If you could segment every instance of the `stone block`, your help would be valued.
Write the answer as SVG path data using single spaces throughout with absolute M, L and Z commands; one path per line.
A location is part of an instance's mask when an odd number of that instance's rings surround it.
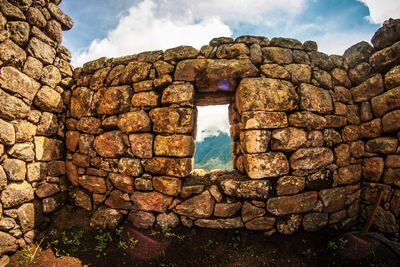
M 113 87 L 105 87 L 100 89 L 94 94 L 93 98 L 92 109 L 95 114 L 104 115 L 108 115 L 124 113 L 129 111 L 131 105 L 131 101 L 133 93 L 133 91 L 130 86 L 117 86 Z
M 304 130 L 292 127 L 287 127 L 289 128 L 274 130 L 272 133 L 271 146 L 271 150 L 277 150 L 285 152 L 289 152 L 297 150 L 300 147 L 304 145 L 307 140 L 307 134 Z
M 207 218 L 211 216 L 213 212 L 214 208 L 215 201 L 208 191 L 204 191 L 203 193 L 190 198 L 177 205 L 174 209 L 174 212 L 181 215 L 198 218 Z
M 156 156 L 185 157 L 192 157 L 194 153 L 195 147 L 194 140 L 192 136 L 182 135 L 171 135 L 169 136 L 157 135 L 154 140 L 154 152 Z
M 245 154 L 245 166 L 246 172 L 249 177 L 253 179 L 258 179 L 265 178 L 276 177 L 287 174 L 289 171 L 289 163 L 286 157 L 283 153 L 279 152 L 266 152 L 268 153 L 256 154 Z
M 316 112 L 320 114 L 325 114 L 329 113 L 333 111 L 333 106 L 331 97 L 328 91 L 325 90 L 312 85 L 302 83 L 298 89 L 299 97 L 299 107 L 304 110 Z
M 307 170 L 318 169 L 326 166 L 332 162 L 334 158 L 332 151 L 328 148 L 320 147 L 313 147 L 311 148 L 301 148 L 291 155 L 290 160 L 290 165 L 294 170 L 301 169 Z
M 300 194 L 291 196 L 282 196 L 268 199 L 267 204 L 267 210 L 271 213 L 277 216 L 282 216 L 287 214 L 296 213 L 303 213 L 312 210 L 317 200 L 318 192 L 312 191 Z
M 132 195 L 131 199 L 137 206 L 139 210 L 145 211 L 166 212 L 166 211 L 168 207 L 171 203 L 173 199 L 174 198 L 170 196 L 166 196 L 160 193 L 156 192 L 143 192 L 135 191 Z
M 267 199 L 271 195 L 272 191 L 272 186 L 270 181 L 266 180 L 242 180 L 228 179 L 222 181 L 220 185 L 223 192 L 227 195 L 241 198 L 262 199 Z
M 192 169 L 192 158 L 175 158 L 159 157 L 155 157 L 144 161 L 143 165 L 146 172 L 157 175 L 173 176 L 178 177 L 185 177 L 189 175 Z
M 123 135 L 121 131 L 110 131 L 97 136 L 94 141 L 93 147 L 99 155 L 103 156 L 104 157 L 117 157 L 123 155 L 124 155 L 125 149 L 125 145 L 123 139 Z
M 184 134 L 186 133 L 191 134 L 194 128 L 195 114 L 195 110 L 188 108 L 156 108 L 151 110 L 149 114 L 153 125 L 153 131 L 160 133 L 167 133 L 171 134 L 176 133 Z
M 285 112 L 276 112 L 256 111 L 243 112 L 241 119 L 242 123 L 242 127 L 246 130 L 257 129 L 266 129 L 283 128 L 288 126 L 287 116 Z

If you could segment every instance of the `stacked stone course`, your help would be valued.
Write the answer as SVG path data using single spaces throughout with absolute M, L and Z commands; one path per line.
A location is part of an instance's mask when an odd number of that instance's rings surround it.
M 70 52 L 61 45 L 62 37 L 62 30 L 69 30 L 73 25 L 73 21 L 57 7 L 60 1 L 0 0 L 0 255 L 16 251 L 20 247 L 32 243 L 38 230 L 45 228 L 50 219 L 49 215 L 64 204 L 67 196 L 68 184 L 65 169 L 64 129 L 66 104 L 63 98 L 64 90 L 69 90 L 73 82 L 73 69 L 70 65 Z
M 43 221 L 32 217 L 33 212 L 49 214 L 68 202 L 91 213 L 90 226 L 97 228 L 114 228 L 126 218 L 139 228 L 167 225 L 171 227 L 179 225 L 226 229 L 243 227 L 268 233 L 292 234 L 300 229 L 315 231 L 326 226 L 349 229 L 364 222 L 380 189 L 384 196 L 373 225 L 379 232 L 399 233 L 400 205 L 400 20 L 389 20 L 372 38 L 373 45 L 361 42 L 347 49 L 343 56 L 322 54 L 314 41 L 299 42 L 293 39 L 244 36 L 236 38 L 216 38 L 199 50 L 186 46 L 111 59 L 103 58 L 89 62 L 73 71 L 69 64 L 70 54 L 61 44 L 61 30 L 72 28 L 72 20 L 56 7 L 60 1 L 2 1 L 0 19 L 0 59 L 3 65 L 0 80 L 0 201 L 0 245 L 0 254 L 14 251 L 32 241 L 34 231 Z M 229 103 L 229 122 L 231 126 L 233 172 L 192 170 L 196 135 L 197 106 Z

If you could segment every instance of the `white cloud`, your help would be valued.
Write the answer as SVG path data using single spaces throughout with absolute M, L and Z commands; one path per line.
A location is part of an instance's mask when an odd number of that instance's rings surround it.
M 369 41 L 371 37 L 370 33 L 356 33 L 352 32 L 342 33 L 335 32 L 333 33 L 328 33 L 320 37 L 315 40 L 318 45 L 318 50 L 327 54 L 332 54 L 343 55 L 344 51 L 349 48 L 353 45 L 359 42 L 364 41 L 370 42 Z
M 219 131 L 229 134 L 230 132 L 230 128 L 228 116 L 228 105 L 218 105 L 216 106 L 198 106 L 197 135 L 196 141 L 203 141 L 205 137 L 218 135 Z
M 171 48 L 181 45 L 190 45 L 199 49 L 203 45 L 207 44 L 212 38 L 222 36 L 231 36 L 232 32 L 228 26 L 215 17 L 208 17 L 197 22 L 189 12 L 174 18 L 167 14 L 164 16 L 159 15 L 157 4 L 150 0 L 146 0 L 135 6 L 131 7 L 127 16 L 121 18 L 117 27 L 109 32 L 108 36 L 104 39 L 100 40 L 94 40 L 88 49 L 82 53 L 74 55 L 72 63 L 75 66 L 80 66 L 84 63 L 104 56 L 109 57 L 117 57 L 147 51 Z
M 232 36 L 232 28 L 240 22 L 273 24 L 299 13 L 307 0 L 279 0 L 218 0 L 144 0 L 130 8 L 127 15 L 121 18 L 118 25 L 114 29 L 110 30 L 106 38 L 92 41 L 90 47 L 79 53 L 74 52 L 72 62 L 73 66 L 80 66 L 84 63 L 104 56 L 109 57 L 117 57 L 152 50 L 165 49 L 183 45 L 190 45 L 198 49 L 209 42 L 213 37 Z
M 376 24 L 381 24 L 386 20 L 390 18 L 399 18 L 400 14 L 400 1 L 398 0 L 358 0 L 368 7 L 370 12 L 370 16 L 367 16 L 366 19 L 370 22 Z

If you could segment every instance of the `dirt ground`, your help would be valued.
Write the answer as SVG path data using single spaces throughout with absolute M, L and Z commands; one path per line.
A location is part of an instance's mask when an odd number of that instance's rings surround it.
M 107 266 L 117 267 L 122 266 L 159 266 L 166 267 L 189 266 L 336 266 L 400 266 L 400 259 L 398 255 L 392 253 L 385 247 L 375 248 L 372 253 L 368 250 L 369 256 L 358 259 L 349 259 L 346 255 L 352 256 L 357 255 L 357 249 L 365 250 L 364 243 L 357 240 L 358 248 L 352 247 L 353 243 L 341 238 L 342 233 L 328 228 L 312 233 L 301 231 L 292 235 L 287 236 L 276 233 L 271 236 L 266 236 L 263 232 L 244 230 L 224 230 L 202 229 L 196 227 L 188 228 L 181 226 L 173 229 L 156 227 L 148 230 L 135 229 L 131 224 L 127 223 L 116 229 L 105 231 L 95 231 L 83 225 L 77 225 L 60 230 L 52 229 L 47 231 L 37 243 L 41 243 L 39 247 L 33 245 L 26 249 L 18 252 L 10 258 L 9 266 L 67 267 L 78 266 L 102 267 Z M 85 221 L 79 216 L 74 216 L 77 221 Z M 60 218 L 64 223 L 66 218 Z M 73 222 L 70 216 L 69 223 Z

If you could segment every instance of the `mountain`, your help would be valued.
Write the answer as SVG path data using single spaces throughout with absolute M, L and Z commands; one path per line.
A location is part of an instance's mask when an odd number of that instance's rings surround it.
M 219 169 L 232 170 L 232 159 L 231 140 L 230 136 L 225 133 L 219 132 L 218 135 L 205 137 L 203 141 L 199 142 L 196 142 L 196 151 L 194 157 L 195 160 L 194 165 L 194 169 L 203 169 L 208 170 Z

